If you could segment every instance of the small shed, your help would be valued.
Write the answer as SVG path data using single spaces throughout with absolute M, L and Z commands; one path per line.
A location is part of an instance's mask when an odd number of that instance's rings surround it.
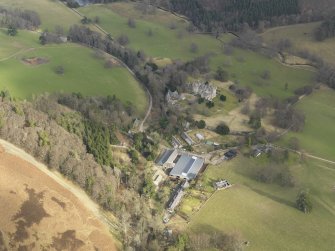
M 214 183 L 214 187 L 216 190 L 220 190 L 225 189 L 231 187 L 231 184 L 226 180 L 221 180 L 219 181 Z
M 199 140 L 204 140 L 205 138 L 202 134 L 198 133 L 195 135 Z

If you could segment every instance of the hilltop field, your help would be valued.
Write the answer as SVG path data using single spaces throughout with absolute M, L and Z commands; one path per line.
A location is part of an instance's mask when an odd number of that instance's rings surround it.
M 1 214 L 0 221 L 0 250 L 92 250 L 96 249 L 101 250 L 117 250 L 115 244 L 114 240 L 108 229 L 86 206 L 93 202 L 83 200 L 84 196 L 80 200 L 66 189 L 36 167 L 20 158 L 8 153 L 0 145 L 0 210 Z

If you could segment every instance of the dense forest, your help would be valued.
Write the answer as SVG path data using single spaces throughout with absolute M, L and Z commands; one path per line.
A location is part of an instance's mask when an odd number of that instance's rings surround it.
M 335 16 L 333 16 L 326 19 L 326 20 L 322 22 L 320 26 L 316 29 L 315 34 L 315 36 L 316 40 L 321 41 L 326 40 L 324 39 L 330 38 L 335 36 Z
M 243 0 L 207 1 L 199 0 L 188 0 L 184 1 L 176 0 L 171 0 L 170 2 L 172 10 L 176 12 L 181 13 L 189 17 L 196 26 L 201 28 L 202 30 L 211 31 L 216 27 L 223 27 L 229 30 L 236 30 L 240 29 L 243 23 L 247 23 L 252 27 L 257 27 L 260 21 L 270 20 L 275 17 L 295 15 L 299 14 L 299 7 L 298 0 L 282 0 L 284 1 L 270 0 L 263 1 Z

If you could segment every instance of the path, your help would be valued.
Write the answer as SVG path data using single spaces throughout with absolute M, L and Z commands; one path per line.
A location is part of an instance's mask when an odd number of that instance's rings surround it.
M 335 166 L 335 161 L 327 159 L 317 156 L 310 154 L 306 152 L 298 151 L 290 148 L 277 145 L 273 145 L 274 147 L 290 151 L 298 154 L 303 155 L 307 157 L 311 158 L 325 162 L 332 164 L 334 164 Z
M 100 210 L 99 206 L 89 198 L 87 194 L 79 187 L 75 185 L 71 182 L 63 178 L 60 173 L 53 171 L 49 170 L 49 168 L 43 164 L 39 162 L 33 157 L 23 150 L 8 142 L 4 140 L 0 139 L 0 143 L 4 148 L 7 152 L 28 162 L 50 177 L 61 186 L 65 189 L 71 193 L 81 201 L 86 208 L 90 211 L 99 219 L 105 224 L 114 229 L 118 229 L 119 228 L 113 221 L 109 220 L 105 213 Z

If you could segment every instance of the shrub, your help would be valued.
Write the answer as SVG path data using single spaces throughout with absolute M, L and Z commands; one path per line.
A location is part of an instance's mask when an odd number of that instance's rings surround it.
M 300 191 L 297 197 L 296 201 L 296 205 L 298 209 L 305 213 L 310 213 L 312 209 L 312 203 L 310 199 L 310 196 L 308 192 L 309 191 L 303 190 L 301 191 Z
M 226 102 L 226 98 L 227 99 L 225 95 L 220 95 L 220 100 L 224 102 L 225 100 Z
M 59 75 L 63 75 L 65 71 L 64 67 L 60 65 L 55 68 L 55 73 Z
M 129 43 L 129 39 L 127 35 L 120 35 L 117 39 L 117 40 L 120 44 L 124 46 L 128 44 Z
M 216 127 L 216 132 L 221 135 L 228 135 L 230 132 L 230 128 L 224 123 L 222 123 Z
M 206 126 L 206 122 L 203 120 L 199 120 L 201 121 L 197 121 L 196 124 L 199 129 L 204 129 Z

